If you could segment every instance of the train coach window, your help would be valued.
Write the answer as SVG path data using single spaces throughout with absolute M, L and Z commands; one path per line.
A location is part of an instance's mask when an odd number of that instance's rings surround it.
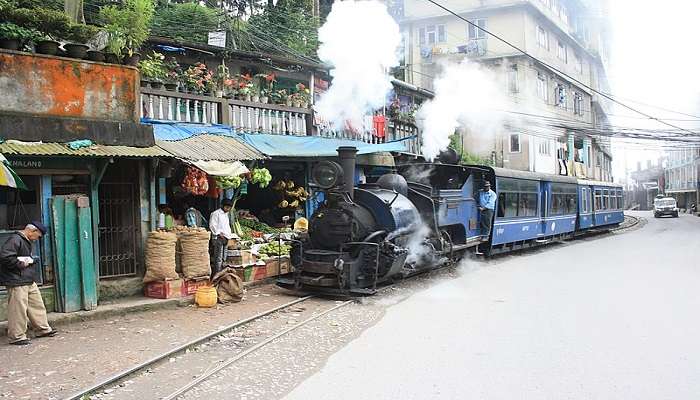
M 602 190 L 600 189 L 596 189 L 595 192 L 595 210 L 597 211 L 602 210 Z
M 537 216 L 537 193 L 519 193 L 518 216 L 528 217 L 529 216 Z
M 504 178 L 498 178 L 497 184 L 499 195 L 499 202 L 497 212 L 497 217 L 503 218 L 526 217 L 536 216 L 538 209 L 538 201 L 539 183 L 535 181 Z
M 577 190 L 575 185 L 561 184 L 552 184 L 552 196 L 551 215 L 563 215 L 574 214 L 576 211 L 576 206 Z
M 602 192 L 602 198 L 603 202 L 602 207 L 603 210 L 607 210 L 610 209 L 609 194 L 609 190 L 605 189 Z

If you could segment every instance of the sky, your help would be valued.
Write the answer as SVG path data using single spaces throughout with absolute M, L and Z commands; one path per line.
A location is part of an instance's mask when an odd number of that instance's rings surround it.
M 700 53 L 697 49 L 697 40 L 700 36 L 700 2 L 696 0 L 673 0 L 662 2 L 647 0 L 608 0 L 612 33 L 610 61 L 608 75 L 613 94 L 621 101 L 656 117 L 665 119 L 669 122 L 687 129 L 700 126 L 700 120 L 694 121 L 692 117 L 644 105 L 651 105 L 700 117 Z M 613 173 L 617 180 L 624 176 L 625 167 L 634 170 L 638 161 L 642 161 L 645 166 L 648 159 L 656 160 L 662 153 L 658 147 L 634 145 L 615 140 L 613 144 Z M 612 112 L 611 120 L 614 125 L 656 129 L 668 128 L 656 122 L 646 120 L 641 116 L 618 106 Z

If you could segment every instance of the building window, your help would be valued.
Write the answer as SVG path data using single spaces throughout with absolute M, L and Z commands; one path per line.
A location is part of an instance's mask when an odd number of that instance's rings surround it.
M 508 84 L 509 92 L 512 93 L 517 93 L 519 92 L 518 83 L 518 68 L 517 64 L 513 64 L 509 66 L 508 73 Z
M 575 92 L 574 95 L 574 114 L 577 115 L 583 116 L 584 115 L 583 108 L 583 96 L 580 92 Z
M 567 50 L 565 45 L 560 41 L 558 41 L 558 50 L 557 52 L 558 58 L 566 63 L 567 61 Z
M 521 150 L 521 138 L 519 133 L 515 133 L 517 134 L 510 134 L 510 138 L 509 143 L 510 147 L 509 149 L 511 153 L 519 153 Z
M 486 23 L 486 19 L 473 19 L 469 25 L 468 23 L 468 39 L 471 40 L 486 39 L 486 33 L 484 29 L 487 29 Z
M 566 89 L 562 84 L 558 84 L 555 88 L 555 105 L 561 108 L 562 108 L 566 109 L 567 103 L 567 96 Z
M 538 72 L 537 77 L 537 89 L 538 97 L 539 97 L 546 102 L 548 101 L 547 78 L 542 73 Z
M 576 53 L 574 56 L 575 66 L 576 72 L 579 74 L 583 74 L 583 64 L 581 59 Z
M 548 35 L 547 31 L 543 28 L 539 26 L 537 28 L 537 41 L 540 47 L 542 47 L 548 50 L 549 50 L 549 44 Z
M 569 17 L 567 9 L 562 5 L 559 9 L 559 15 L 562 21 L 567 25 L 569 25 Z
M 442 43 L 446 42 L 446 33 L 444 25 L 428 25 L 425 27 L 419 28 L 419 45 L 422 46 L 429 45 L 433 45 L 438 43 Z
M 539 149 L 539 154 L 547 156 L 551 156 L 551 143 L 549 140 L 545 139 L 541 139 L 538 147 Z

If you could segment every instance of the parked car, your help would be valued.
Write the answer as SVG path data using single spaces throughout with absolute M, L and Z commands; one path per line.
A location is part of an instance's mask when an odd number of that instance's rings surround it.
M 679 210 L 675 199 L 670 197 L 659 197 L 654 200 L 654 217 L 657 218 L 664 215 L 671 215 L 678 218 Z

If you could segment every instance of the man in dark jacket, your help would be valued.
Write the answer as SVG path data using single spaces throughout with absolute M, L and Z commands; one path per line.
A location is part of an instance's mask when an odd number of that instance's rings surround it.
M 36 337 L 54 336 L 57 332 L 49 326 L 45 308 L 41 294 L 35 282 L 35 270 L 32 257 L 32 241 L 36 241 L 46 233 L 46 227 L 38 222 L 33 222 L 11 236 L 0 249 L 0 285 L 7 286 L 8 296 L 8 322 L 7 335 L 11 344 L 18 345 L 26 345 L 30 343 L 26 335 L 28 322 L 31 323 L 36 333 Z

